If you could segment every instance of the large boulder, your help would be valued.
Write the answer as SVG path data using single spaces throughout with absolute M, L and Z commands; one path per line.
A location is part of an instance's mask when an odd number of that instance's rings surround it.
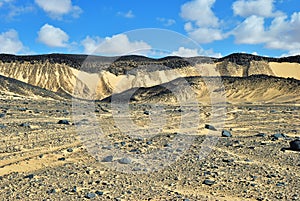
M 300 140 L 296 140 L 292 141 L 288 144 L 290 144 L 290 149 L 296 151 L 300 151 Z

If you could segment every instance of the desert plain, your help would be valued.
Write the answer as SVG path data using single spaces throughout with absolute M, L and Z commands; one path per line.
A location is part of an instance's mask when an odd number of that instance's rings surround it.
M 101 58 L 70 55 L 16 56 L 12 55 L 1 55 L 0 70 L 0 200 L 176 200 L 189 201 L 202 200 L 300 200 L 299 190 L 300 186 L 299 176 L 300 160 L 299 150 L 291 149 L 290 142 L 299 140 L 300 78 L 300 70 L 299 57 L 275 59 L 243 54 L 235 54 L 221 59 L 205 58 L 194 58 L 186 59 L 174 57 L 157 60 L 136 56 L 120 58 Z M 128 106 L 129 112 L 124 115 L 122 110 L 113 101 Z M 127 128 L 128 118 L 134 127 Z M 134 69 L 138 67 L 142 70 L 135 74 Z M 102 62 L 99 69 L 96 62 Z M 162 64 L 168 68 L 156 67 Z M 217 93 L 220 99 L 211 95 Z M 211 70 L 219 74 L 205 72 Z M 118 93 L 113 97 L 116 87 Z M 151 63 L 152 69 L 146 68 Z M 191 70 L 198 65 L 198 70 Z M 179 128 L 184 123 L 184 129 Z

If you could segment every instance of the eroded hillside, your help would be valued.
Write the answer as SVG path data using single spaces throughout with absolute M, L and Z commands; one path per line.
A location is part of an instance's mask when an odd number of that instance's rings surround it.
M 2 54 L 0 57 L 0 75 L 11 78 L 54 92 L 62 92 L 77 97 L 88 99 L 103 99 L 115 93 L 120 93 L 132 88 L 147 87 L 151 87 L 170 82 L 181 77 L 212 76 L 245 77 L 262 74 L 286 78 L 291 77 L 291 78 L 300 79 L 300 61 L 299 56 L 283 58 L 270 58 L 244 54 L 233 54 L 220 59 L 205 57 L 184 58 L 176 57 L 168 57 L 160 59 L 153 59 L 141 56 L 105 57 L 96 56 L 55 54 L 30 56 L 19 56 Z

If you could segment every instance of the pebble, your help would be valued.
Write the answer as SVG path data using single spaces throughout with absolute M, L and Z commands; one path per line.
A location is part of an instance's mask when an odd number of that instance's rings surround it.
M 58 157 L 58 161 L 65 161 L 65 158 L 63 157 L 59 158 Z
M 68 152 L 73 152 L 73 149 L 72 148 L 68 148 L 67 151 Z
M 279 182 L 275 185 L 278 187 L 286 186 L 285 185 L 285 183 L 283 182 Z
M 117 161 L 121 164 L 130 164 L 131 162 L 132 161 L 128 158 L 122 158 Z
M 34 178 L 34 174 L 30 174 L 28 175 L 27 175 L 23 178 L 33 179 Z
M 228 130 L 223 130 L 222 133 L 222 137 L 232 137 L 232 136 L 231 132 L 227 131 Z
M 210 186 L 211 186 L 216 183 L 215 182 L 215 181 L 207 179 L 203 181 L 203 184 Z
M 94 193 L 87 193 L 85 197 L 85 198 L 90 199 L 97 197 L 96 196 L 96 194 Z
M 4 113 L 0 113 L 0 118 L 4 118 L 6 115 Z
M 23 123 L 19 125 L 22 127 L 29 128 L 31 127 L 30 124 L 26 123 Z
M 2 124 L 0 124 L 0 129 L 2 129 L 6 128 L 6 126 Z
M 104 193 L 101 191 L 96 191 L 95 193 L 99 196 L 103 195 Z
M 264 133 L 260 133 L 256 134 L 256 137 L 264 137 L 268 136 Z
M 60 120 L 59 119 L 58 124 L 61 124 L 70 125 L 70 122 L 67 120 Z
M 217 130 L 214 126 L 207 124 L 205 124 L 204 128 L 205 126 L 205 128 L 210 130 L 217 131 Z
M 283 139 L 287 137 L 286 135 L 281 133 L 277 133 L 277 134 L 272 135 L 273 139 L 276 140 Z
M 111 155 L 107 156 L 101 160 L 103 161 L 101 162 L 112 162 L 113 160 L 113 156 Z

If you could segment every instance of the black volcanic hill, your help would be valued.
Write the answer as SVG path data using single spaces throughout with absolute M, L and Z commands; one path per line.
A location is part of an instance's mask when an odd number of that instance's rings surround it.
M 37 62 L 43 63 L 47 61 L 47 62 L 59 64 L 65 64 L 69 66 L 77 69 L 81 68 L 89 72 L 94 72 L 95 66 L 103 65 L 103 68 L 109 69 L 112 73 L 117 74 L 124 74 L 124 72 L 139 66 L 152 64 L 165 66 L 169 68 L 178 68 L 196 64 L 197 63 L 207 63 L 228 61 L 236 64 L 241 65 L 249 66 L 251 61 L 283 62 L 300 63 L 300 56 L 292 56 L 288 57 L 276 58 L 266 57 L 242 53 L 235 53 L 221 58 L 201 57 L 197 57 L 185 58 L 174 56 L 170 56 L 158 59 L 150 58 L 144 56 L 134 55 L 115 57 L 96 56 L 90 55 L 68 54 L 55 54 L 33 55 L 22 55 L 0 54 L 0 61 L 7 63 L 15 62 L 17 61 L 21 63 L 25 62 L 29 62 L 33 64 Z
M 54 92 L 35 86 L 19 81 L 15 79 L 10 78 L 3 76 L 0 75 L 0 91 L 3 93 L 7 93 L 12 94 L 16 96 L 21 96 L 32 97 L 34 96 L 44 98 L 51 98 L 57 100 L 69 99 L 71 96 L 62 92 Z

